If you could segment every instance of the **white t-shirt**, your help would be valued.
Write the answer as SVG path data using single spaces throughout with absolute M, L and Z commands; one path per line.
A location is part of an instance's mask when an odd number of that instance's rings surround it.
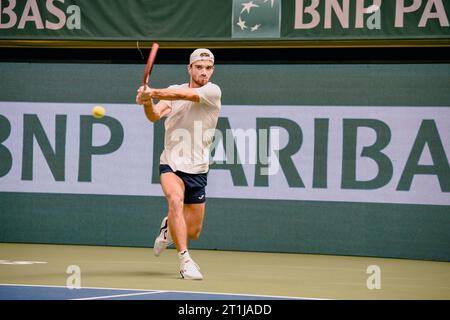
M 175 171 L 180 171 L 193 174 L 206 173 L 209 168 L 209 157 L 210 147 L 213 141 L 214 133 L 216 127 L 221 106 L 221 91 L 218 86 L 210 82 L 199 88 L 195 88 L 200 98 L 200 102 L 196 103 L 191 101 L 183 100 L 163 101 L 171 107 L 171 111 L 167 116 L 165 123 L 165 134 L 164 149 L 160 158 L 160 164 L 167 164 Z M 189 85 L 186 83 L 181 85 L 173 85 L 168 88 L 189 88 Z

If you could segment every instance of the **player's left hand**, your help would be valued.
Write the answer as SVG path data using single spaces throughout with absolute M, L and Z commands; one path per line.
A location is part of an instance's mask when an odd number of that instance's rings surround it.
M 136 103 L 139 104 L 144 104 L 150 102 L 151 102 L 152 96 L 152 89 L 147 86 L 141 86 L 137 91 L 138 93 L 136 97 Z

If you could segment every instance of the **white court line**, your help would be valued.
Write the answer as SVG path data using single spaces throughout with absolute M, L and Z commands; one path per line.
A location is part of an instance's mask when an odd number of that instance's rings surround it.
M 8 260 L 0 260 L 0 264 L 5 265 L 24 265 L 41 264 L 46 264 L 49 262 L 43 261 L 26 261 Z
M 141 295 L 153 294 L 162 293 L 165 291 L 157 291 L 153 292 L 144 292 L 125 294 L 114 295 L 104 296 L 100 296 L 83 298 L 69 299 L 72 300 L 90 300 L 103 299 L 120 297 L 124 297 Z

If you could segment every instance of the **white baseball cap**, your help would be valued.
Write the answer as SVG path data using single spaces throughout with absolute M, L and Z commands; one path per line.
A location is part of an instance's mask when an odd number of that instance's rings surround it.
M 214 56 L 210 50 L 203 48 L 198 49 L 194 50 L 190 56 L 190 64 L 200 60 L 209 60 L 213 62 L 214 64 Z

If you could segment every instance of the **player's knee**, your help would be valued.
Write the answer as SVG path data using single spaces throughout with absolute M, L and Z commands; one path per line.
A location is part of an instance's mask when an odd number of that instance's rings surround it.
M 169 210 L 173 210 L 178 211 L 182 209 L 184 200 L 182 196 L 178 195 L 171 195 L 166 199 L 168 200 Z

